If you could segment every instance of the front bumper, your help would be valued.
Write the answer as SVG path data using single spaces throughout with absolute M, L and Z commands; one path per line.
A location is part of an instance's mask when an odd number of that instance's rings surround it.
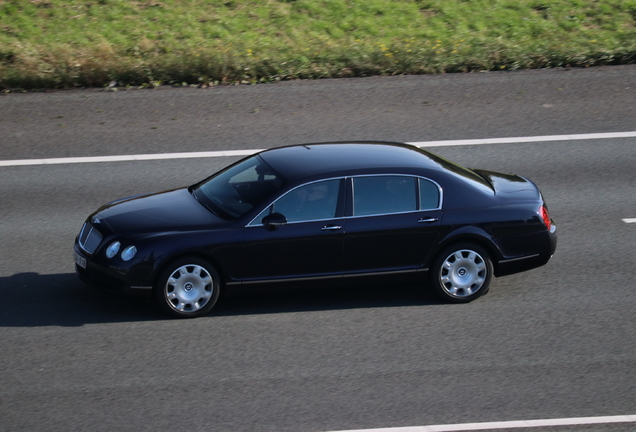
M 74 249 L 76 254 L 85 259 L 86 267 L 84 268 L 76 263 L 75 268 L 76 273 L 81 280 L 89 285 L 108 291 L 123 293 L 136 296 L 150 296 L 152 293 L 152 277 L 147 270 L 142 267 L 121 268 L 111 265 L 107 265 L 83 252 L 76 242 Z

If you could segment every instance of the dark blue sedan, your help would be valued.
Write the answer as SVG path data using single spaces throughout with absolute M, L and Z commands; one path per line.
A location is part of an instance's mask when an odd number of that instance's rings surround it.
M 538 187 L 521 176 L 465 168 L 417 147 L 396 143 L 364 142 L 360 143 L 326 143 L 299 145 L 267 150 L 243 159 L 191 187 L 121 199 L 102 206 L 87 219 L 75 242 L 76 273 L 87 283 L 133 294 L 152 295 L 163 309 L 177 317 L 196 317 L 211 311 L 221 291 L 255 284 L 366 281 L 406 280 L 428 282 L 441 298 L 450 302 L 468 302 L 486 293 L 492 278 L 523 271 L 546 264 L 554 253 L 557 239 L 556 229 Z

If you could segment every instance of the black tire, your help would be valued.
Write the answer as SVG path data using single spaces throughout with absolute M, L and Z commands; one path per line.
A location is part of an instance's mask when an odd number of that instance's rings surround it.
M 191 257 L 177 260 L 169 264 L 159 275 L 155 283 L 154 290 L 155 299 L 160 307 L 172 316 L 183 318 L 191 318 L 204 315 L 210 311 L 218 300 L 220 291 L 220 278 L 214 267 L 208 262 L 199 258 Z
M 454 245 L 445 249 L 438 254 L 431 269 L 431 284 L 438 296 L 446 302 L 457 303 L 467 303 L 481 296 L 487 292 L 493 275 L 493 265 L 489 253 L 478 245 L 470 243 L 463 243 Z

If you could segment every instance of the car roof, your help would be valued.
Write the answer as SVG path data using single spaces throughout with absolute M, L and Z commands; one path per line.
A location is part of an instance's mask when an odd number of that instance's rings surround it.
M 341 175 L 347 173 L 371 172 L 383 169 L 389 171 L 409 171 L 413 169 L 428 169 L 439 170 L 444 160 L 426 151 L 405 143 L 383 142 L 332 142 L 328 143 L 316 143 L 276 148 L 259 153 L 265 162 L 290 181 L 323 174 Z

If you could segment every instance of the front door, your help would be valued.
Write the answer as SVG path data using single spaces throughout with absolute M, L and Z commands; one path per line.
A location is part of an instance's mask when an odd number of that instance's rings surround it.
M 265 281 L 279 279 L 317 279 L 331 277 L 340 277 L 342 270 L 344 227 L 343 209 L 344 193 L 341 186 L 345 182 L 341 179 L 332 179 L 303 185 L 290 191 L 276 201 L 257 217 L 253 223 L 244 228 L 244 242 L 241 252 L 241 266 L 235 270 L 234 279 L 246 282 Z M 274 213 L 283 214 L 287 223 L 274 227 L 266 227 L 261 223 L 262 217 Z

